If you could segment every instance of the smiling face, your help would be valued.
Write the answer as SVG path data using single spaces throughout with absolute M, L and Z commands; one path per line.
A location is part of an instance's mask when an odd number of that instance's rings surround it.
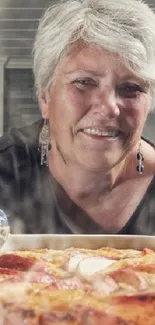
M 66 165 L 77 165 L 84 169 L 96 171 L 99 170 L 110 169 L 123 159 L 136 144 L 140 137 L 149 110 L 151 98 L 149 86 L 141 80 L 134 76 L 120 61 L 117 56 L 100 49 L 83 46 L 79 49 L 73 47 L 68 55 L 62 59 L 56 69 L 52 84 L 49 93 L 45 93 L 40 102 L 43 118 L 49 118 L 52 149 L 52 156 L 56 155 L 60 155 Z

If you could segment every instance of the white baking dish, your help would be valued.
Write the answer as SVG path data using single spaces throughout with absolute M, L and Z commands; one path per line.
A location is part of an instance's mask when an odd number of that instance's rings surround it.
M 91 249 L 96 249 L 107 246 L 121 249 L 126 249 L 128 248 L 140 250 L 146 247 L 155 250 L 155 236 L 150 236 L 116 235 L 47 235 L 49 234 L 41 235 L 9 235 L 7 240 L 1 249 L 1 251 L 16 250 L 24 250 L 45 248 L 58 249 L 63 249 L 71 247 L 75 247 Z

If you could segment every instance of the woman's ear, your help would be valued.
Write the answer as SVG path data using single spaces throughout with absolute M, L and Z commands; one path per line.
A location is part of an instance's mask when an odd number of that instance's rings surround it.
M 39 95 L 38 97 L 39 105 L 41 113 L 43 119 L 49 119 L 49 103 L 48 96 L 47 92 L 46 92 L 43 90 L 41 90 Z

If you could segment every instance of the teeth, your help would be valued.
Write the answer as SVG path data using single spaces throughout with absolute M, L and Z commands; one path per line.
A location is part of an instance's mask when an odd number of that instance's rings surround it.
M 84 133 L 89 134 L 100 136 L 103 136 L 114 137 L 118 136 L 119 132 L 118 130 L 112 131 L 103 131 L 98 129 L 92 128 L 84 128 L 83 131 Z

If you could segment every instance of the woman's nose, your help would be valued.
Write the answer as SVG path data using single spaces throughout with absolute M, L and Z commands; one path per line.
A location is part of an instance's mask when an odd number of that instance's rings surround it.
M 106 118 L 115 118 L 119 116 L 120 114 L 120 110 L 118 105 L 118 101 L 116 96 L 115 91 L 105 90 L 107 91 L 104 91 L 99 94 L 98 95 L 92 106 L 93 112 L 96 116 L 96 114 Z

